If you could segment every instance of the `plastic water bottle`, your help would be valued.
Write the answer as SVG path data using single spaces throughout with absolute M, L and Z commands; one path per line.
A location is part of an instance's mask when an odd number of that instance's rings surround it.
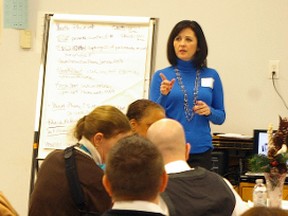
M 253 193 L 253 202 L 254 206 L 267 206 L 267 190 L 265 184 L 263 183 L 263 179 L 256 179 L 256 185 L 254 186 Z

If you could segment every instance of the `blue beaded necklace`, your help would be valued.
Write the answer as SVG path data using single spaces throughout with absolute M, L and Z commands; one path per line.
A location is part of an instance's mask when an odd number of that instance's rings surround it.
M 175 71 L 178 83 L 184 96 L 184 107 L 185 117 L 189 123 L 191 121 L 195 114 L 194 110 L 193 112 L 193 107 L 196 105 L 197 101 L 199 88 L 200 80 L 200 72 L 199 68 L 196 72 L 196 76 L 194 88 L 193 93 L 193 104 L 191 109 L 189 106 L 188 99 L 188 95 L 182 80 L 182 77 L 178 68 L 176 67 L 175 66 Z

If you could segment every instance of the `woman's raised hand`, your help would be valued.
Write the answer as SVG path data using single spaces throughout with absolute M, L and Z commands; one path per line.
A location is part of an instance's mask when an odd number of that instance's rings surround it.
M 162 95 L 168 95 L 173 87 L 175 82 L 175 81 L 174 77 L 173 79 L 169 81 L 163 73 L 160 73 L 160 76 L 162 80 L 160 87 L 160 91 Z

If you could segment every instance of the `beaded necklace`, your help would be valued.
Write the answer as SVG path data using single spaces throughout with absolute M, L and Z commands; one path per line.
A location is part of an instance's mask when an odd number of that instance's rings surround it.
M 184 96 L 184 108 L 185 116 L 188 122 L 190 122 L 195 114 L 193 110 L 193 106 L 195 106 L 197 101 L 198 95 L 199 86 L 200 76 L 200 71 L 198 68 L 196 72 L 196 76 L 195 83 L 193 93 L 193 105 L 191 109 L 189 107 L 188 99 L 188 95 L 184 85 L 182 81 L 182 77 L 179 70 L 175 66 L 175 71 L 178 83 Z

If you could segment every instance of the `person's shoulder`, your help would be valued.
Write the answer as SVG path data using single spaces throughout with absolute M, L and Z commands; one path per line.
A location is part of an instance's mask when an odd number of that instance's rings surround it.
M 5 215 L 18 216 L 18 214 L 14 208 L 3 193 L 0 190 L 0 215 Z
M 203 78 L 212 78 L 217 81 L 217 82 L 221 80 L 220 76 L 216 69 L 211 68 L 207 67 L 206 67 L 202 69 L 204 70 L 203 71 L 202 75 L 203 73 Z
M 189 177 L 190 178 L 195 178 L 199 179 L 201 178 L 205 178 L 206 172 L 207 170 L 204 168 L 197 166 L 190 170 L 185 171 L 176 173 L 173 173 L 169 174 L 169 180 L 181 178 L 185 178 Z
M 205 175 L 210 177 L 211 176 L 213 178 L 218 179 L 222 179 L 222 176 L 221 176 L 217 173 L 210 170 L 204 169 L 206 168 L 198 167 L 199 170 L 201 170 L 201 172 L 205 174 Z
M 63 157 L 64 153 L 64 151 L 59 149 L 56 149 L 54 150 L 47 155 L 44 161 L 54 160 L 54 158 L 56 158 Z
M 210 75 L 215 75 L 219 76 L 219 74 L 217 70 L 213 68 L 207 67 L 205 67 L 202 69 L 204 73 L 206 73 Z
M 51 152 L 44 158 L 39 167 L 39 171 L 38 176 L 42 175 L 44 173 L 50 172 L 51 169 L 54 169 L 55 166 L 60 167 L 58 168 L 63 167 L 64 161 L 64 151 L 62 150 L 56 149 Z

